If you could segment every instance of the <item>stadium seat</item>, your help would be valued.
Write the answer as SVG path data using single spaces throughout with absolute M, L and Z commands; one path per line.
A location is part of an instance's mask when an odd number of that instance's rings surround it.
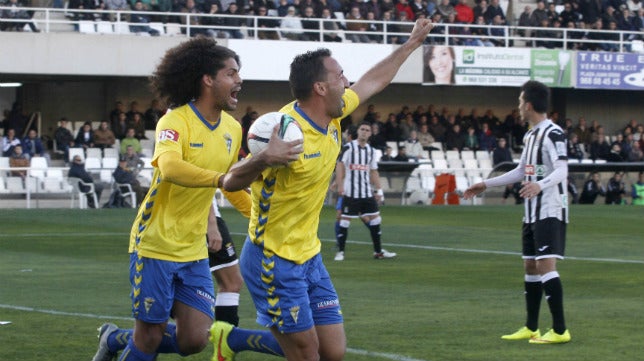
M 114 148 L 104 148 L 103 153 L 103 157 L 106 158 L 119 158 L 119 155 L 118 148 L 116 148 L 116 144 Z
M 476 158 L 477 160 L 486 159 L 490 159 L 490 153 L 484 150 L 478 150 L 475 152 Z
M 463 167 L 468 170 L 478 169 L 478 161 L 475 159 L 463 159 Z
M 105 156 L 102 160 L 102 168 L 110 171 L 114 171 L 116 168 L 118 164 L 118 158 L 110 157 L 105 158 Z
M 147 25 L 149 25 L 150 29 L 155 30 L 159 32 L 159 35 L 164 35 L 166 34 L 164 25 L 160 22 L 151 22 Z
M 137 205 L 136 194 L 129 183 L 117 183 L 115 180 L 113 184 L 116 189 L 117 187 L 120 192 L 121 192 L 121 196 L 125 198 L 130 198 L 130 202 L 131 208 L 136 208 Z
M 126 22 L 116 22 L 114 25 L 114 32 L 117 34 L 131 34 L 131 32 L 129 26 Z
M 448 161 L 451 159 L 460 159 L 460 155 L 459 151 L 455 150 L 447 150 L 445 153 L 445 157 Z
M 49 168 L 46 172 L 46 178 L 51 178 L 64 179 L 63 170 L 59 168 Z
M 113 34 L 114 30 L 111 22 L 107 21 L 97 21 L 96 24 L 96 32 L 100 34 Z
M 171 36 L 178 36 L 182 35 L 181 29 L 181 25 L 176 23 L 167 23 L 165 27 L 165 34 Z
M 448 164 L 446 160 L 444 159 L 434 159 L 432 160 L 433 164 L 433 168 L 437 171 L 435 172 L 442 173 L 448 170 Z
M 438 150 L 444 151 L 443 150 L 443 144 L 440 142 L 435 142 L 430 145 L 430 146 L 437 149 Z
M 69 148 L 69 157 L 67 161 L 70 162 L 71 162 L 76 155 L 80 156 L 83 161 L 85 159 L 85 155 L 83 149 L 81 148 Z
M 45 177 L 42 181 L 42 191 L 46 193 L 66 193 L 70 191 L 71 187 L 65 182 L 64 182 L 62 178 L 53 178 Z
M 93 183 L 84 183 L 81 179 L 73 177 L 69 177 L 67 180 L 69 185 L 72 187 L 72 192 L 70 208 L 73 208 L 74 200 L 76 197 L 78 200 L 78 205 L 80 209 L 85 209 L 88 207 L 87 196 L 93 197 L 94 203 L 97 207 L 99 205 L 95 190 Z M 80 188 L 81 183 L 84 186 L 90 187 L 85 193 Z
M 40 180 L 45 177 L 45 173 L 48 168 L 47 160 L 43 157 L 32 157 L 30 161 L 30 165 L 29 176 L 37 178 Z
M 9 157 L 0 157 L 0 176 L 9 176 L 10 173 L 8 169 L 10 168 L 10 166 Z
M 444 160 L 445 158 L 445 152 L 444 152 L 441 150 L 432 150 L 430 153 L 432 161 L 433 160 L 442 159 Z
M 5 178 L 2 176 L 0 176 L 0 194 L 10 193 L 9 192 L 9 190 L 7 188 Z
M 101 163 L 101 159 L 97 157 L 89 157 L 89 155 L 85 161 L 85 170 L 91 173 L 95 173 L 98 174 L 102 167 Z
M 470 150 L 462 150 L 460 153 L 461 158 L 462 160 L 471 159 L 475 159 L 475 156 L 474 151 Z
M 92 21 L 84 20 L 80 20 L 78 26 L 79 32 L 85 34 L 96 34 L 96 27 L 94 22 Z
M 102 156 L 102 151 L 100 148 L 96 148 L 94 147 L 92 148 L 88 148 L 86 151 L 86 157 L 89 158 L 99 158 L 99 160 Z
M 6 188 L 8 191 L 8 193 L 18 194 L 22 194 L 26 193 L 26 190 L 25 185 L 22 178 L 20 177 L 13 176 L 11 177 L 6 178 Z

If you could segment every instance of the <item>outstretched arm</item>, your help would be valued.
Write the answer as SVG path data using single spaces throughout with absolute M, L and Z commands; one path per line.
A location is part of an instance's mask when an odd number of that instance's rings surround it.
M 365 102 L 367 99 L 383 90 L 393 79 L 397 72 L 413 51 L 417 49 L 422 44 L 433 27 L 432 22 L 428 19 L 419 19 L 416 22 L 408 40 L 400 46 L 384 59 L 375 65 L 369 70 L 350 88 L 357 93 L 361 103 Z

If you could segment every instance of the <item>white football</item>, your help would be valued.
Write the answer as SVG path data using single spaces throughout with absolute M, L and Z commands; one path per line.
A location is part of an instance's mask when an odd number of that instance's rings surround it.
M 279 112 L 269 112 L 257 118 L 250 127 L 247 136 L 247 143 L 251 154 L 257 153 L 266 148 L 270 139 L 274 127 L 279 124 L 278 136 L 285 141 L 290 141 L 303 139 L 303 134 L 300 126 L 294 118 L 287 114 Z

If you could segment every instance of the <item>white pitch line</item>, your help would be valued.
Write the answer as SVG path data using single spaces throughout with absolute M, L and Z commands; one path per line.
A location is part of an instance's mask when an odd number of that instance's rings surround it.
M 383 243 L 384 246 L 400 247 L 404 248 L 458 252 L 470 253 L 491 254 L 519 256 L 522 254 L 516 252 L 502 251 L 460 248 L 407 244 L 401 244 Z M 129 233 L 117 232 L 101 232 L 97 233 L 67 233 L 51 234 L 35 233 L 13 234 L 0 234 L 0 238 L 21 238 L 44 237 L 54 237 L 58 238 L 70 236 L 90 236 L 94 237 L 123 236 L 129 236 Z M 630 260 L 614 258 L 602 258 L 582 257 L 566 256 L 565 259 L 570 260 L 630 264 L 644 264 L 644 260 Z M 370 245 L 370 242 L 356 241 L 347 240 L 347 242 L 353 244 Z M 239 235 L 243 236 L 247 233 L 231 232 L 231 235 Z M 333 239 L 320 239 L 325 242 L 337 242 Z
M 10 305 L 4 304 L 0 304 L 0 309 L 6 309 L 30 312 L 34 312 L 60 316 L 64 316 L 79 317 L 99 319 L 134 321 L 131 317 L 112 316 L 82 313 L 67 312 L 44 309 L 40 309 L 29 307 Z M 426 361 L 428 360 L 416 359 L 402 355 L 370 351 L 351 348 L 347 348 L 347 352 L 350 353 L 360 355 L 376 357 L 396 361 Z

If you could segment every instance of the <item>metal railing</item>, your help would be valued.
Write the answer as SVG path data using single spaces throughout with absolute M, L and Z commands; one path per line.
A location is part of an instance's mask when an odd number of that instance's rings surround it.
M 18 8 L 36 15 L 31 19 L 0 18 L 0 26 L 14 23 L 23 25 L 32 22 L 43 32 L 79 31 L 80 25 L 88 20 L 98 22 L 108 21 L 112 25 L 112 33 L 131 33 L 122 29 L 157 24 L 173 24 L 181 30 L 171 35 L 188 36 L 210 30 L 216 30 L 220 32 L 241 31 L 246 39 L 260 39 L 260 34 L 272 32 L 280 39 L 286 39 L 281 33 L 290 29 L 280 29 L 279 22 L 282 18 L 271 16 L 211 14 L 198 14 L 177 12 L 123 11 L 44 8 Z M 467 39 L 475 39 L 494 42 L 495 46 L 508 47 L 531 47 L 538 46 L 567 49 L 578 48 L 592 50 L 599 46 L 604 50 L 608 46 L 619 52 L 630 51 L 633 41 L 640 42 L 644 39 L 644 32 L 639 31 L 631 32 L 627 31 L 560 28 L 553 28 L 440 23 L 428 36 L 427 43 L 432 44 L 465 45 Z M 354 35 L 367 35 L 372 43 L 391 44 L 395 38 L 406 37 L 414 24 L 410 22 L 388 21 L 372 21 L 341 19 L 301 19 L 302 21 L 317 22 L 317 29 L 301 29 L 313 41 L 324 41 L 324 36 L 335 33 L 340 35 L 344 42 Z M 346 29 L 346 23 L 373 23 L 379 31 L 351 31 Z M 204 20 L 211 23 L 213 19 L 224 20 L 236 19 L 244 25 L 238 26 L 216 25 L 200 25 Z M 147 16 L 154 20 L 152 23 L 134 23 L 127 20 L 134 14 Z M 477 35 L 461 33 L 466 27 L 470 30 L 482 30 L 487 34 Z M 266 20 L 274 20 L 278 27 L 270 28 L 259 26 Z M 326 30 L 324 24 L 330 22 L 335 22 L 340 29 Z M 69 30 L 54 29 L 56 25 L 70 25 Z M 536 36 L 543 31 L 547 31 L 553 36 Z M 0 12 L 12 9 L 8 7 L 0 7 Z M 501 35 L 489 35 L 492 29 Z M 173 23 L 178 19 L 178 24 Z

